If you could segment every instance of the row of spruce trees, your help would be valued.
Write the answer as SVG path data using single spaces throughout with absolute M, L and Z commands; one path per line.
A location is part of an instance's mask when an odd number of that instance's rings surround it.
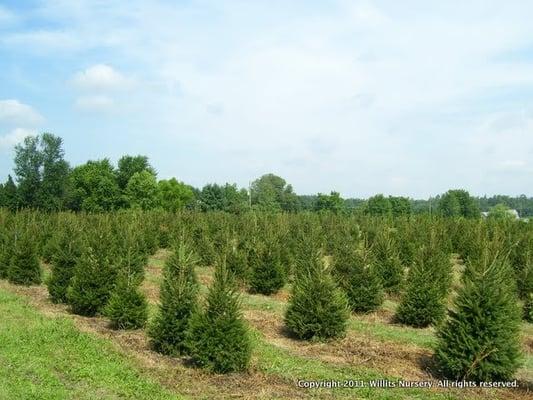
M 51 273 L 47 283 L 52 301 L 68 303 L 73 312 L 83 315 L 105 314 L 116 329 L 143 328 L 147 322 L 147 303 L 139 288 L 148 256 L 161 246 L 175 250 L 165 266 L 159 313 L 147 328 L 153 348 L 165 354 L 189 356 L 199 364 L 214 371 L 227 372 L 246 368 L 250 358 L 250 338 L 240 312 L 237 287 L 244 286 L 251 292 L 272 295 L 289 283 L 293 285 L 284 320 L 289 331 L 300 339 L 326 340 L 344 336 L 350 312 L 370 312 L 379 308 L 386 296 L 398 299 L 395 322 L 418 327 L 435 325 L 439 339 L 435 356 L 442 374 L 455 378 L 484 380 L 510 378 L 519 364 L 519 318 L 531 319 L 532 289 L 531 257 L 528 249 L 533 237 L 531 226 L 522 222 L 450 220 L 423 218 L 388 220 L 373 218 L 340 218 L 334 215 L 255 215 L 236 216 L 219 213 L 206 214 L 124 213 L 99 215 L 22 213 L 2 213 L 0 276 L 18 284 L 36 284 L 42 279 L 39 257 L 51 263 Z M 197 265 L 216 265 L 215 280 L 205 301 L 198 296 L 198 282 L 194 272 Z M 451 262 L 451 255 L 464 261 L 462 274 Z

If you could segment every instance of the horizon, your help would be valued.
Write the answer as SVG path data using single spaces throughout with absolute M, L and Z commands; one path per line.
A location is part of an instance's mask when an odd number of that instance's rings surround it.
M 197 188 L 209 183 L 234 183 L 247 189 L 249 182 L 270 171 L 285 179 L 298 195 L 337 192 L 344 198 L 366 198 L 379 193 L 422 200 L 459 187 L 478 197 L 500 195 L 533 197 L 533 103 L 533 29 L 529 20 L 533 4 L 522 1 L 431 4 L 415 1 L 399 4 L 391 1 L 263 2 L 239 2 L 190 1 L 181 3 L 137 0 L 128 3 L 51 0 L 22 2 L 5 1 L 0 4 L 0 131 L 0 180 L 12 173 L 13 146 L 28 135 L 50 132 L 64 139 L 65 158 L 73 165 L 108 157 L 114 164 L 124 154 L 148 156 L 160 179 L 176 178 Z

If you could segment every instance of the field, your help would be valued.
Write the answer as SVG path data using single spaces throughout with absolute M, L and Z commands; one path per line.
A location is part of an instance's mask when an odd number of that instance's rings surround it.
M 251 292 L 241 281 L 239 295 L 242 313 L 248 327 L 253 356 L 246 371 L 223 374 L 208 372 L 193 365 L 187 356 L 164 356 L 152 350 L 145 329 L 121 330 L 111 329 L 108 318 L 98 314 L 90 317 L 72 314 L 68 305 L 52 303 L 45 283 L 26 286 L 0 281 L 0 360 L 0 398 L 79 399 L 113 398 L 155 399 L 289 398 L 458 399 L 486 399 L 529 398 L 528 388 L 533 380 L 533 324 L 522 321 L 520 337 L 523 361 L 515 376 L 521 387 L 517 389 L 383 388 L 303 388 L 304 382 L 325 381 L 348 383 L 352 381 L 432 381 L 436 385 L 432 356 L 436 342 L 435 327 L 415 328 L 400 324 L 393 318 L 402 294 L 387 294 L 382 305 L 375 311 L 362 314 L 352 313 L 349 318 L 345 336 L 331 340 L 299 340 L 289 333 L 284 323 L 284 317 L 294 281 L 289 279 L 282 289 L 268 296 Z M 180 226 L 197 217 L 183 216 L 173 226 L 167 222 L 144 267 L 144 278 L 139 288 L 148 301 L 149 319 L 153 319 L 158 309 L 164 266 L 172 253 L 173 245 L 165 243 L 180 232 Z M 44 237 L 72 216 L 61 216 L 56 219 L 27 214 L 19 217 L 28 226 L 47 226 L 50 232 L 41 232 Z M 200 297 L 204 298 L 214 279 L 215 267 L 204 260 L 195 267 L 200 286 Z M 208 243 L 216 243 L 216 232 L 228 230 L 244 221 L 233 221 L 215 214 L 208 222 L 220 227 L 209 239 Z M 465 265 L 459 255 L 453 252 L 453 288 L 460 286 L 460 278 Z M 342 219 L 322 220 L 321 225 L 326 227 L 330 224 L 340 231 L 356 222 L 352 219 L 337 225 Z M 41 263 L 46 283 L 54 268 L 43 250 Z M 280 218 L 265 220 L 279 228 Z M 361 230 L 368 230 L 367 221 L 358 221 Z M 324 255 L 324 264 L 330 264 L 332 255 Z M 201 252 L 205 243 L 196 242 L 197 250 Z M 153 217 L 154 225 L 161 227 L 161 220 Z M 103 220 L 91 220 L 90 224 L 101 224 Z M 384 227 L 390 221 L 377 221 Z M 201 226 L 196 220 L 191 226 Z M 453 298 L 452 292 L 449 301 L 451 307 Z M 260 226 L 266 221 L 255 222 Z

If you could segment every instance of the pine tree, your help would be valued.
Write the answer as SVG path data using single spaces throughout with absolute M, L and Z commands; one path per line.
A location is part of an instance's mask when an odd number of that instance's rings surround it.
M 111 321 L 111 327 L 115 329 L 136 329 L 144 327 L 146 323 L 148 315 L 148 304 L 144 295 L 139 290 L 140 281 L 139 276 L 128 271 L 122 271 L 117 279 L 117 284 L 112 292 L 108 302 L 104 309 L 104 315 L 108 317 Z
M 530 293 L 527 297 L 524 302 L 523 311 L 523 319 L 527 321 L 533 323 L 533 293 Z
M 186 333 L 189 326 L 191 315 L 197 310 L 197 300 L 199 287 L 195 271 L 197 260 L 195 255 L 186 244 L 180 243 L 166 263 L 163 274 L 163 281 L 161 285 L 159 311 L 148 332 L 151 339 L 151 345 L 157 351 L 164 354 L 173 355 L 185 354 L 187 350 L 186 341 Z
M 67 290 L 74 272 L 76 263 L 82 252 L 82 246 L 80 240 L 80 234 L 73 225 L 69 224 L 60 231 L 52 257 L 51 274 L 47 281 L 48 292 L 52 301 L 58 303 L 67 303 Z
M 92 246 L 88 246 L 77 260 L 75 265 L 74 274 L 71 279 L 70 284 L 67 290 L 67 301 L 74 313 L 85 316 L 93 316 L 102 311 L 107 302 L 114 287 L 116 279 L 116 269 L 110 262 L 107 255 L 97 252 Z
M 226 373 L 245 370 L 249 364 L 251 356 L 251 343 L 248 330 L 241 314 L 239 297 L 235 285 L 234 277 L 228 272 L 224 262 L 216 266 L 214 281 L 207 296 L 205 310 L 195 313 L 192 319 L 188 336 L 190 353 L 194 361 L 200 366 L 208 370 L 218 373 Z
M 437 333 L 438 339 L 435 357 L 443 375 L 452 379 L 462 379 L 476 381 L 501 381 L 510 380 L 520 363 L 520 310 L 518 306 L 515 286 L 512 273 L 506 259 L 500 256 L 489 256 L 487 250 L 483 257 L 468 263 L 463 278 L 463 285 L 458 292 L 453 309 L 449 313 L 447 321 L 441 325 Z
M 278 244 L 271 241 L 259 247 L 257 251 L 251 254 L 256 257 L 251 257 L 252 271 L 250 281 L 250 290 L 254 293 L 258 293 L 268 295 L 278 292 L 284 285 L 286 281 L 286 276 L 284 268 L 281 263 L 280 253 Z
M 395 245 L 394 241 L 387 235 L 383 233 L 379 233 L 373 246 L 374 254 L 376 258 L 376 267 L 381 279 L 382 284 L 386 292 L 393 294 L 399 293 L 402 287 L 404 278 L 404 268 L 402 264 L 399 252 Z
M 15 238 L 14 247 L 7 273 L 8 280 L 12 283 L 24 285 L 40 284 L 42 279 L 42 270 L 37 253 L 35 242 L 31 233 L 27 227 L 25 231 L 20 231 L 15 234 Z
M 407 286 L 406 290 L 402 297 L 396 313 L 396 319 L 401 323 L 417 327 L 424 327 L 441 321 L 445 314 L 447 296 L 451 282 L 451 265 L 449 255 L 439 250 L 433 243 L 420 249 L 409 272 Z
M 351 261 L 351 266 L 346 284 L 343 287 L 347 296 L 351 310 L 355 312 L 363 313 L 375 311 L 382 305 L 384 298 L 383 289 L 380 278 L 376 270 L 370 253 L 364 248 L 358 250 L 354 253 L 354 257 Z
M 13 249 L 13 242 L 12 235 L 6 230 L 1 233 L 0 238 L 0 279 L 4 279 L 8 277 L 7 276 L 8 271 L 11 260 Z
M 349 311 L 348 302 L 343 292 L 337 287 L 328 271 L 324 268 L 324 264 L 320 253 L 302 251 L 300 257 L 298 271 L 285 316 L 285 323 L 288 329 L 299 338 L 323 340 L 345 336 Z

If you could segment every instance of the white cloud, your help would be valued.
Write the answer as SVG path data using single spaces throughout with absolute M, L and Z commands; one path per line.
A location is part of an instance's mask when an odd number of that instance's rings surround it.
M 23 103 L 15 99 L 8 99 L 4 100 L 0 100 L 0 122 L 4 122 L 22 125 L 35 125 L 41 123 L 44 119 L 39 113 L 30 106 Z
M 95 95 L 93 96 L 85 96 L 77 98 L 75 102 L 75 107 L 79 109 L 84 111 L 97 112 L 108 112 L 113 110 L 115 103 L 113 99 L 107 96 L 103 95 Z
M 110 66 L 105 64 L 97 64 L 75 74 L 71 81 L 76 87 L 87 90 L 107 90 L 122 89 L 128 87 L 132 82 L 132 81 Z
M 10 132 L 0 137 L 0 150 L 8 150 L 17 144 L 22 142 L 26 136 L 31 136 L 36 135 L 36 131 L 22 128 L 16 128 Z

